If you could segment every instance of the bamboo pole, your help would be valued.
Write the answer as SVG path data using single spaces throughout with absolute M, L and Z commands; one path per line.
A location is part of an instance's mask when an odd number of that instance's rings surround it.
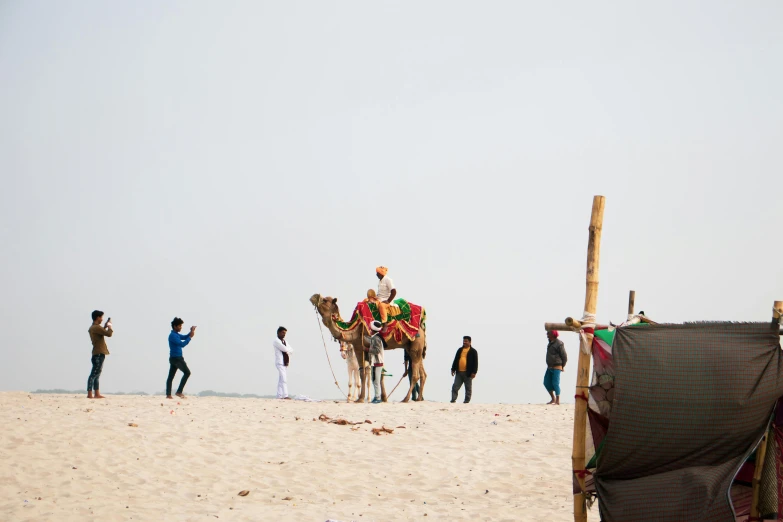
M 566 323 L 545 322 L 545 331 L 551 331 L 555 330 L 557 331 L 578 332 L 581 327 L 573 327 Z M 596 325 L 596 329 L 604 329 L 608 328 L 608 325 Z M 578 325 L 582 326 L 580 321 L 574 320 Z M 572 318 L 568 318 L 567 321 L 570 319 Z
M 634 315 L 635 305 L 635 291 L 631 290 L 629 293 L 629 299 L 627 320 L 626 325 L 635 325 L 641 323 L 641 315 Z
M 761 477 L 763 472 L 766 451 L 768 440 L 768 432 L 766 432 L 762 438 L 756 450 L 755 467 L 752 482 L 752 500 L 750 514 L 751 520 L 758 519 L 759 515 L 758 505 L 759 499 Z M 773 308 L 772 325 L 779 325 L 781 320 L 781 314 L 783 311 L 783 301 L 774 301 Z
M 575 332 L 579 330 L 564 323 L 556 323 L 547 322 L 545 325 L 545 331 L 568 331 Z
M 595 315 L 597 307 L 600 259 L 600 244 L 605 200 L 605 196 L 594 196 L 589 231 L 586 273 L 586 289 L 584 309 L 586 313 Z M 575 406 L 572 457 L 572 466 L 580 491 L 574 494 L 574 522 L 587 522 L 584 471 L 585 467 L 587 408 L 587 400 L 577 399 Z M 591 359 L 590 355 L 593 336 L 591 332 L 582 337 L 585 347 L 579 351 L 576 388 L 577 395 L 587 395 Z

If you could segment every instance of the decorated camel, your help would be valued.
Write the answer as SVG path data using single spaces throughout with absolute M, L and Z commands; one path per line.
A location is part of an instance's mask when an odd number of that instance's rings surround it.
M 360 370 L 359 363 L 355 354 L 353 345 L 344 341 L 340 341 L 340 348 L 341 356 L 346 362 L 348 373 L 348 401 L 353 401 L 357 400 L 359 395 L 360 377 L 359 378 Z
M 426 312 L 420 307 L 401 300 L 395 300 L 397 315 L 392 314 L 392 321 L 384 326 L 381 334 L 385 342 L 385 350 L 404 348 L 410 359 L 411 384 L 407 394 L 402 402 L 409 402 L 415 383 L 420 383 L 418 402 L 423 400 L 423 393 L 427 375 L 422 361 L 426 355 L 426 339 L 425 324 Z M 329 330 L 333 339 L 352 344 L 360 369 L 364 368 L 367 355 L 363 347 L 363 338 L 367 333 L 367 322 L 372 320 L 377 313 L 375 308 L 365 302 L 359 303 L 348 321 L 343 321 L 337 303 L 337 298 L 323 297 L 319 294 L 315 294 L 309 299 L 321 317 L 323 323 Z M 366 372 L 360 371 L 361 384 L 359 397 L 355 402 L 362 402 L 365 397 L 365 390 L 369 380 Z M 385 403 L 387 399 L 384 387 L 381 399 Z

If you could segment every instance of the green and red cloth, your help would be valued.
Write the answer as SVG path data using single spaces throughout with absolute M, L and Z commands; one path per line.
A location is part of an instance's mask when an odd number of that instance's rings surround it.
M 393 316 L 391 308 L 383 328 L 380 333 L 383 338 L 387 342 L 392 339 L 399 344 L 406 338 L 411 341 L 415 338 L 420 328 L 425 328 L 426 312 L 424 308 L 418 305 L 410 303 L 403 299 L 395 299 L 393 304 L 400 308 L 400 313 Z M 332 316 L 332 321 L 339 330 L 347 332 L 352 331 L 360 325 L 364 326 L 365 331 L 369 331 L 369 325 L 374 321 L 381 321 L 381 316 L 376 303 L 362 301 L 358 303 L 350 318 L 347 322 L 336 316 Z

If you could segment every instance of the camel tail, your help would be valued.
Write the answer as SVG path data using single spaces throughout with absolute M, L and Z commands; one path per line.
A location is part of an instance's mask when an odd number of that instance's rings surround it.
M 426 358 L 427 345 L 425 344 L 424 348 L 423 349 L 422 355 L 422 359 Z

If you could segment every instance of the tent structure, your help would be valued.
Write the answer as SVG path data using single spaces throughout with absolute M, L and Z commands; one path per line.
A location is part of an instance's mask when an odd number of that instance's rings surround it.
M 783 400 L 778 412 L 777 401 L 783 394 L 783 354 L 780 347 L 780 323 L 783 301 L 773 303 L 773 320 L 760 323 L 713 323 L 657 324 L 642 315 L 633 315 L 635 293 L 631 291 L 627 321 L 620 325 L 598 325 L 595 320 L 601 231 L 604 197 L 594 197 L 588 248 L 585 311 L 581 320 L 567 319 L 565 323 L 545 323 L 545 329 L 579 332 L 580 340 L 572 461 L 575 521 L 587 521 L 587 507 L 597 499 L 601 521 L 671 520 L 748 521 L 783 517 Z

